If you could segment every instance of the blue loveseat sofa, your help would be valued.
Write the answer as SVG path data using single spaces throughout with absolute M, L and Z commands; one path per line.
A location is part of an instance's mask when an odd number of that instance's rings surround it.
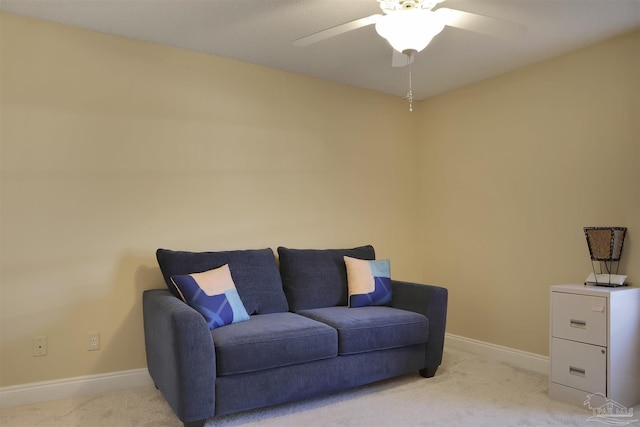
M 365 260 L 375 260 L 375 253 L 372 245 L 354 248 L 321 250 L 278 248 L 279 267 L 272 249 L 213 252 L 189 252 L 158 249 L 156 255 L 168 289 L 146 290 L 143 295 L 144 331 L 148 369 L 151 377 L 179 419 L 187 426 L 203 426 L 208 418 L 292 401 L 350 388 L 417 371 L 424 377 L 433 377 L 442 360 L 448 292 L 441 287 L 391 280 L 391 301 L 381 306 L 347 307 L 348 285 L 344 256 Z M 227 264 L 232 278 L 249 320 L 210 329 L 202 314 L 184 302 L 174 283 L 176 277 L 218 268 Z

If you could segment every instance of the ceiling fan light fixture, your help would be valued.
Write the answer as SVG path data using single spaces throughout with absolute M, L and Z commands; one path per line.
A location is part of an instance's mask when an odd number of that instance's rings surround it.
M 375 25 L 375 29 L 379 35 L 387 40 L 396 51 L 404 53 L 408 51 L 420 52 L 430 43 L 432 39 L 444 29 L 445 24 L 441 16 L 431 11 L 418 9 L 399 10 L 390 12 L 378 20 Z

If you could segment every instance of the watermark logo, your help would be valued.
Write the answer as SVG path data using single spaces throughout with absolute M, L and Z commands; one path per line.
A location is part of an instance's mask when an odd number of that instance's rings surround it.
M 593 411 L 593 416 L 589 417 L 587 421 L 597 422 L 609 425 L 618 426 L 625 426 L 639 421 L 637 417 L 633 418 L 633 408 L 628 408 L 608 398 L 603 393 L 596 393 L 588 395 L 583 404 Z

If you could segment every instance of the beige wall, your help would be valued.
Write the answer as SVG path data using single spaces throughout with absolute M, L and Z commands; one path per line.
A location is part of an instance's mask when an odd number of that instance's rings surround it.
M 448 332 L 540 354 L 547 354 L 549 284 L 582 281 L 591 268 L 581 227 L 591 225 L 624 225 L 630 228 L 621 269 L 640 282 L 640 264 L 633 231 L 640 229 L 639 74 L 640 32 L 418 103 L 410 115 L 403 99 L 228 60 L 104 35 L 0 13 L 1 212 L 0 221 L 0 386 L 145 367 L 141 306 L 141 291 L 164 286 L 153 255 L 156 248 L 215 250 L 268 247 L 342 247 L 372 242 L 380 257 L 391 257 L 394 278 L 441 284 L 450 288 Z M 31 339 L 41 334 L 49 338 L 49 355 L 31 357 Z M 87 332 L 101 331 L 102 350 L 86 352 Z
M 450 293 L 448 329 L 450 333 L 544 355 L 548 354 L 549 285 L 583 281 L 591 270 L 588 251 L 582 228 L 586 226 L 612 225 L 629 227 L 620 270 L 640 286 L 640 251 L 638 244 L 640 223 L 640 31 L 431 99 L 420 104 L 422 163 L 422 236 L 424 280 L 448 286 Z
M 145 367 L 141 305 L 142 290 L 164 286 L 155 261 L 156 247 L 189 250 L 221 250 L 270 247 L 343 247 L 372 243 L 381 257 L 391 257 L 394 277 L 419 281 L 419 174 L 415 125 L 403 99 L 224 59 L 105 35 L 1 13 L 1 227 L 0 386 Z M 48 336 L 48 356 L 32 357 L 32 337 Z M 88 331 L 101 332 L 101 351 L 86 351 Z

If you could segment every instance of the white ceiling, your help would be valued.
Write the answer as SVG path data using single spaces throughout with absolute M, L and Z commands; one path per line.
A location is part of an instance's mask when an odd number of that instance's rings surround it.
M 291 42 L 306 35 L 349 21 L 380 12 L 377 0 L 0 0 L 0 10 L 29 16 L 117 35 L 206 53 L 357 86 L 400 96 L 406 95 L 408 87 L 408 68 L 391 68 L 391 49 L 385 40 L 379 37 L 372 25 L 305 47 L 294 47 Z M 413 94 L 416 99 L 423 99 L 626 33 L 640 28 L 640 0 L 446 0 L 441 6 L 472 12 L 524 24 L 528 30 L 523 36 L 509 40 L 498 39 L 447 26 L 424 51 L 417 55 L 413 68 Z

